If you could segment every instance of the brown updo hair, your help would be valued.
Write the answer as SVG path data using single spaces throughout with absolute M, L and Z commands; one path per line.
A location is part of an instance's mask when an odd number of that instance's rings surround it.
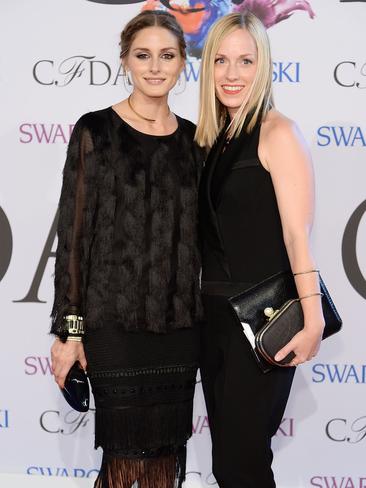
M 172 33 L 177 39 L 180 53 L 182 58 L 186 59 L 186 44 L 183 31 L 180 25 L 174 16 L 168 12 L 160 10 L 145 10 L 130 20 L 122 31 L 120 38 L 120 58 L 123 59 L 127 56 L 131 46 L 138 32 L 147 27 L 161 27 L 166 29 Z

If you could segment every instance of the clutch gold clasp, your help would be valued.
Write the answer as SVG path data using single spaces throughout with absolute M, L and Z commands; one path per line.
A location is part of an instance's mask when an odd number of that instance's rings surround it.
M 264 310 L 264 314 L 269 320 L 269 321 L 273 319 L 275 315 L 279 312 L 279 310 L 275 310 L 271 307 L 266 307 Z

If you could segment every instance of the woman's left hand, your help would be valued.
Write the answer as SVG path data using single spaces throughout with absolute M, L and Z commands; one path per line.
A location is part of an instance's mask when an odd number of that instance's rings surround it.
M 294 336 L 291 341 L 278 352 L 275 357 L 275 361 L 280 361 L 287 356 L 290 352 L 294 352 L 295 356 L 287 366 L 296 366 L 310 360 L 316 356 L 320 347 L 324 327 L 324 323 L 314 326 L 305 328 Z

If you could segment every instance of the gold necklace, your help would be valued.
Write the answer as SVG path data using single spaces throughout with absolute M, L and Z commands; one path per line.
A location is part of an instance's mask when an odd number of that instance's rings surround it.
M 152 119 L 145 117 L 137 112 L 133 107 L 130 99 L 131 97 L 131 95 L 129 95 L 128 100 L 127 99 L 129 107 L 134 113 L 136 115 L 142 119 L 149 122 L 156 122 L 156 119 Z M 168 111 L 167 116 L 171 115 L 170 114 L 170 109 L 168 105 Z

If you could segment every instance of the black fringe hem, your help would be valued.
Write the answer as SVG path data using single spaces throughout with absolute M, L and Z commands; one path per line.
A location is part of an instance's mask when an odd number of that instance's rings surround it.
M 175 450 L 175 453 L 154 457 L 135 459 L 127 458 L 108 454 L 104 454 L 100 471 L 93 488 L 181 488 L 185 479 L 186 465 L 186 446 L 181 446 L 177 448 L 171 447 L 167 450 Z
M 143 454 L 143 450 L 154 449 L 158 446 L 178 446 L 186 443 L 192 432 L 192 398 L 188 400 L 169 404 L 160 404 L 147 406 L 139 406 L 120 408 L 96 408 L 95 448 L 101 446 L 106 453 L 123 452 L 125 457 Z

